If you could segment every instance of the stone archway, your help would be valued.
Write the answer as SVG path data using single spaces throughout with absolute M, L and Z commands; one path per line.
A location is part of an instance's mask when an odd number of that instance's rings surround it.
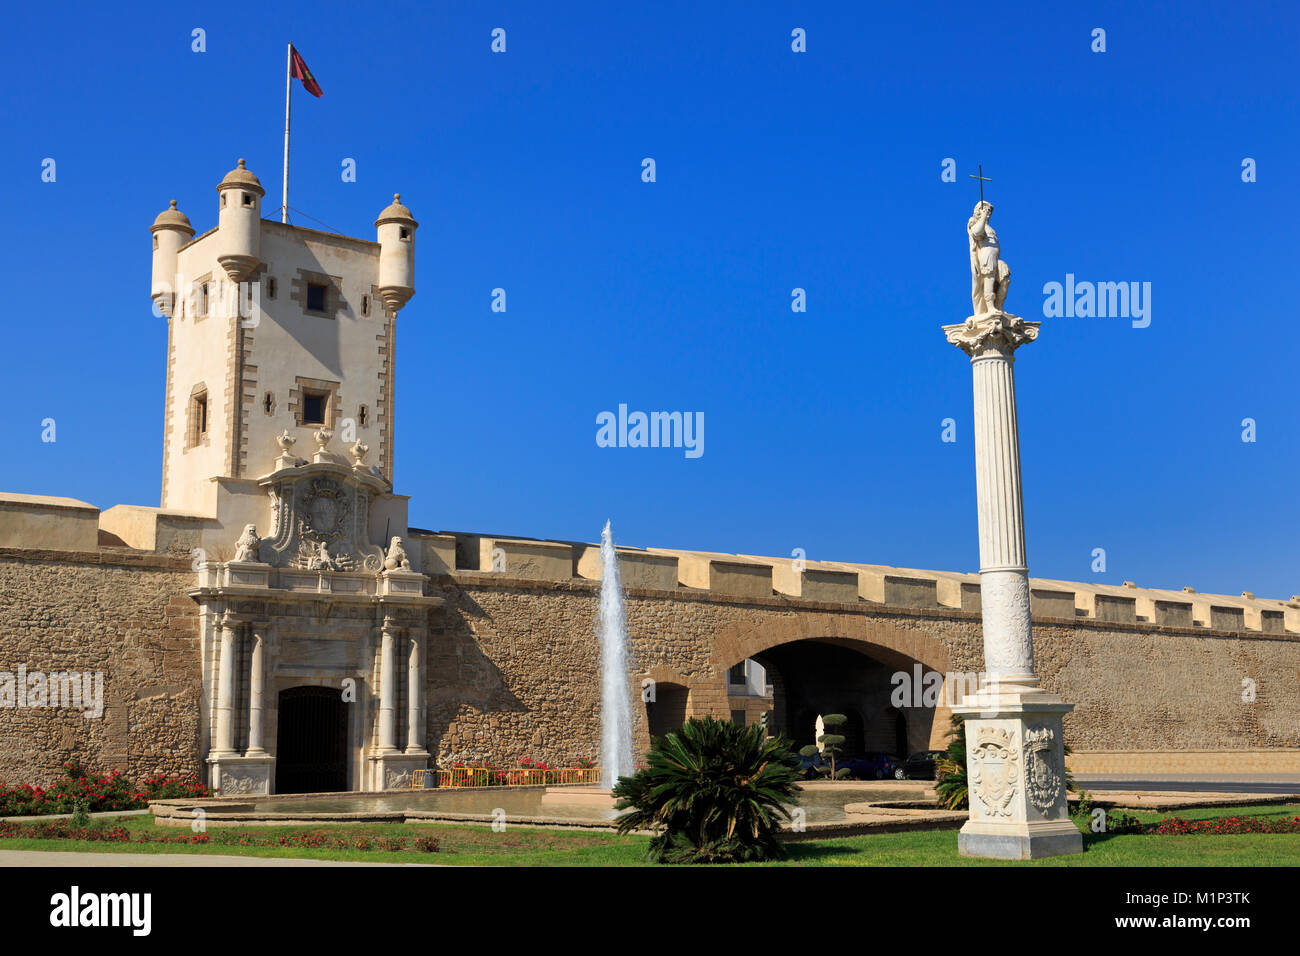
M 940 641 L 922 630 L 896 627 L 891 620 L 860 615 L 803 612 L 745 628 L 733 627 L 716 635 L 710 660 L 714 693 L 725 690 L 725 675 L 730 667 L 747 658 L 756 658 L 781 678 L 774 714 L 778 715 L 774 729 L 797 741 L 811 737 L 812 729 L 790 724 L 804 713 L 855 712 L 855 737 L 864 749 L 904 756 L 913 751 L 945 746 L 950 714 L 948 707 L 894 706 L 891 693 L 893 675 L 901 671 L 909 675 L 937 672 L 946 675 L 949 670 L 949 655 Z M 825 679 L 825 693 L 818 695 L 800 686 L 800 672 L 817 668 L 842 680 Z M 707 704 L 711 697 L 701 696 L 700 704 Z M 726 714 L 713 709 L 714 716 L 722 717 Z

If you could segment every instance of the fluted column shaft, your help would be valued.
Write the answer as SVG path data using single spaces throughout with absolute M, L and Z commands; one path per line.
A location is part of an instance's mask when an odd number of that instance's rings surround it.
M 981 598 L 986 673 L 991 684 L 1036 685 L 1034 670 L 1014 376 L 1014 355 L 1008 350 L 989 349 L 973 358 L 975 448 L 980 550 Z
M 409 642 L 407 677 L 408 696 L 407 703 L 407 752 L 416 753 L 423 751 L 424 747 L 422 724 L 420 717 L 423 685 L 420 679 L 423 640 L 416 633 L 412 632 Z
M 266 636 L 264 626 L 256 626 L 253 631 L 252 637 L 249 718 L 249 753 L 260 755 L 264 753 L 264 700 L 265 678 L 265 654 Z
M 216 752 L 223 754 L 234 753 L 233 699 L 235 680 L 235 665 L 237 624 L 230 616 L 224 616 L 220 624 L 220 654 L 218 679 L 216 715 Z
M 380 706 L 379 723 L 380 749 L 383 753 L 396 751 L 395 715 L 396 695 L 396 630 L 391 619 L 386 618 L 382 630 L 380 681 Z
M 949 342 L 963 349 L 971 358 L 973 377 L 975 452 L 985 673 L 992 688 L 1037 688 L 1034 670 L 1014 373 L 1014 349 L 1035 339 L 1039 324 L 1003 312 L 969 318 L 965 324 L 945 327 Z

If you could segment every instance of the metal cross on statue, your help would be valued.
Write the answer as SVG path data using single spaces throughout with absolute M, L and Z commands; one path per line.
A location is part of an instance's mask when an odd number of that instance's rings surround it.
M 977 167 L 978 171 L 978 175 L 973 174 L 969 174 L 967 178 L 975 178 L 979 180 L 980 196 L 980 201 L 984 202 L 983 191 L 983 182 L 987 181 L 992 182 L 991 178 L 983 177 L 982 174 L 982 164 Z

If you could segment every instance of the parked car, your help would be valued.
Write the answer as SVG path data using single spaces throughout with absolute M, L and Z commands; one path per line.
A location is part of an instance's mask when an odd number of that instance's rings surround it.
M 831 760 L 825 755 L 819 754 L 811 757 L 798 755 L 799 768 L 804 779 L 830 779 Z M 856 776 L 851 765 L 851 759 L 840 758 L 835 761 L 835 770 L 841 779 L 848 779 Z
M 929 750 L 914 753 L 896 767 L 893 774 L 894 778 L 898 780 L 911 779 L 934 779 L 936 775 L 936 761 L 945 755 L 946 751 L 942 750 Z
M 897 766 L 897 761 L 889 755 L 882 752 L 869 752 L 858 756 L 847 758 L 836 764 L 850 770 L 850 776 L 856 779 L 869 780 L 880 780 L 885 779 L 893 775 Z

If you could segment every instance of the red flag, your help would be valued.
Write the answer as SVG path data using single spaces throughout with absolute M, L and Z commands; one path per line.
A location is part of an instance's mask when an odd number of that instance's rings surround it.
M 304 87 L 308 92 L 317 97 L 323 96 L 323 92 L 313 75 L 296 49 L 290 44 L 291 58 L 291 73 L 293 77 L 300 79 Z

